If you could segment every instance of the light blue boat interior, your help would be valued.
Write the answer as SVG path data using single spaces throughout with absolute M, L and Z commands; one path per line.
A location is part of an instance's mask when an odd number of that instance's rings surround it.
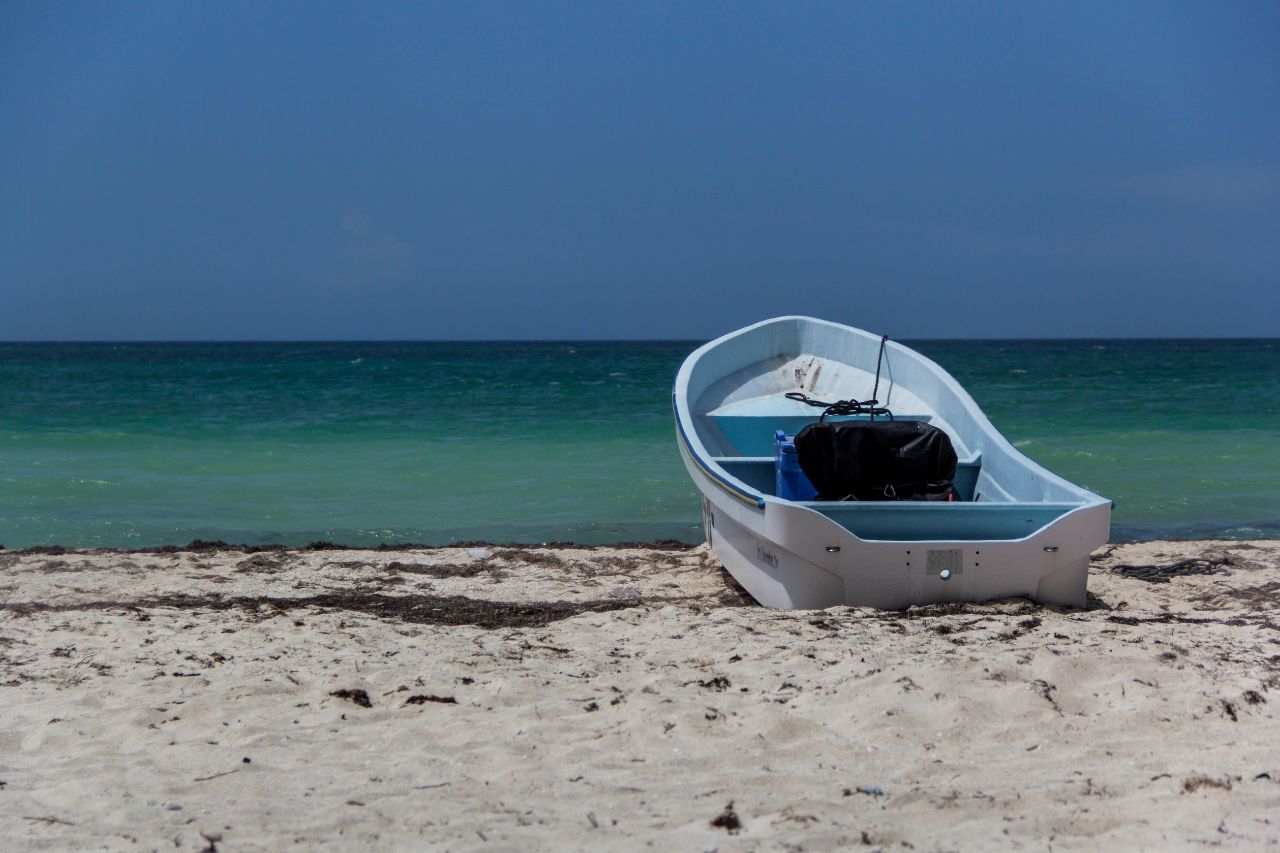
M 916 352 L 891 341 L 885 344 L 877 389 L 876 370 L 881 338 L 849 327 L 803 317 L 789 317 L 763 322 L 708 344 L 690 357 L 677 382 L 677 395 L 683 384 L 685 431 L 697 437 L 690 448 L 710 470 L 749 494 L 777 501 L 773 434 L 780 429 L 791 435 L 820 418 L 821 410 L 784 396 L 795 390 L 822 401 L 878 399 L 899 420 L 923 421 L 947 432 L 959 458 L 955 480 L 959 502 L 867 501 L 795 502 L 821 513 L 862 539 L 896 541 L 1009 540 L 1027 537 L 1072 510 L 1105 500 L 1037 466 L 998 433 L 965 391 L 944 370 Z

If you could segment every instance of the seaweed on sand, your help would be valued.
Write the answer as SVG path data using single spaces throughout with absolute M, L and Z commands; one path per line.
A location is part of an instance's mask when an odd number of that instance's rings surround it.
M 578 601 L 506 602 L 471 598 L 467 596 L 393 595 L 354 590 L 299 597 L 197 595 L 173 594 L 126 601 L 95 601 L 67 604 L 49 604 L 41 602 L 11 602 L 0 604 L 0 609 L 23 615 L 46 612 L 161 609 L 231 611 L 257 611 L 263 608 L 277 613 L 304 608 L 353 612 L 407 623 L 456 626 L 469 625 L 484 628 L 510 628 L 539 627 L 588 612 L 607 612 L 635 606 L 639 602 L 613 599 Z

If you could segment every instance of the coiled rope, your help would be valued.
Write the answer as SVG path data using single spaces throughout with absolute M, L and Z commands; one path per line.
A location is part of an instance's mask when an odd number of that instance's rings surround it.
M 824 410 L 819 419 L 819 423 L 823 422 L 826 416 L 869 415 L 872 422 L 877 415 L 887 416 L 892 422 L 893 415 L 889 408 L 879 406 L 878 393 L 882 361 L 888 336 L 883 335 L 880 343 L 872 398 L 864 401 L 852 399 L 827 402 L 811 398 L 802 392 L 788 392 L 785 397 Z

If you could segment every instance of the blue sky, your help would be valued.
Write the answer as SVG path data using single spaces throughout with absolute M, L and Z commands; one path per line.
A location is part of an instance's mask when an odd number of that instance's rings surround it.
M 807 313 L 902 337 L 1276 336 L 1280 331 L 1280 10 L 1278 3 L 491 3 L 63 3 L 1 1 L 0 29 L 0 339 L 705 338 L 778 313 Z

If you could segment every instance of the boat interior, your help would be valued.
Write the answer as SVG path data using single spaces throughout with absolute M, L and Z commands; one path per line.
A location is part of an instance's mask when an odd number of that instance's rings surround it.
M 1002 440 L 950 377 L 910 350 L 892 344 L 879 353 L 880 339 L 861 332 L 858 341 L 847 331 L 839 353 L 812 339 L 802 355 L 777 355 L 759 359 L 706 383 L 692 380 L 689 385 L 692 425 L 711 463 L 751 493 L 778 497 L 774 435 L 779 429 L 791 436 L 820 418 L 823 410 L 785 395 L 797 392 L 826 401 L 879 399 L 896 420 L 922 421 L 946 432 L 959 458 L 953 482 L 959 501 L 793 501 L 828 517 L 857 536 L 869 540 L 1006 540 L 1024 538 L 1095 497 L 1034 465 Z M 872 416 L 864 415 L 828 415 L 828 420 L 866 420 Z M 881 375 L 873 373 L 878 360 Z M 871 371 L 852 364 L 871 365 Z

